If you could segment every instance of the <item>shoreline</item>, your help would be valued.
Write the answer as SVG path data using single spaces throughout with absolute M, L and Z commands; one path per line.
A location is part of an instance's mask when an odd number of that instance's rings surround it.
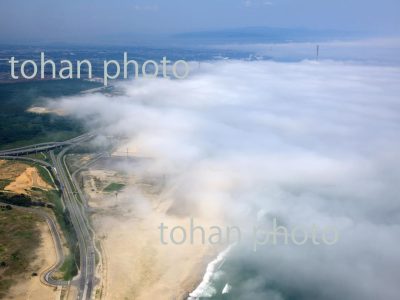
M 208 263 L 206 270 L 202 279 L 200 283 L 193 291 L 189 293 L 189 295 L 186 300 L 196 300 L 202 297 L 210 297 L 216 294 L 213 289 L 212 284 L 213 275 L 221 268 L 230 252 L 234 245 L 229 245 L 226 249 L 219 253 L 215 259 Z

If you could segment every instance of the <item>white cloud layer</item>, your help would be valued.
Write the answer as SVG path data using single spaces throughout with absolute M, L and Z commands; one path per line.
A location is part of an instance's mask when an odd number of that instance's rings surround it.
M 255 54 L 255 56 L 271 57 L 276 60 L 292 61 L 294 60 L 315 59 L 317 53 L 316 49 L 317 43 L 319 46 L 319 58 L 325 60 L 330 59 L 346 61 L 351 61 L 361 63 L 395 65 L 400 66 L 399 52 L 400 50 L 400 38 L 396 37 L 388 37 L 386 38 L 374 38 L 354 40 L 320 41 L 306 42 L 268 43 L 236 44 L 214 45 L 216 49 L 226 49 L 242 51 L 247 51 Z
M 242 224 L 252 221 L 259 210 L 263 209 L 287 223 L 333 225 L 340 229 L 340 242 L 333 247 L 270 247 L 255 254 L 246 254 L 246 262 L 256 270 L 251 280 L 244 280 L 239 299 L 284 299 L 296 295 L 297 299 L 350 299 L 354 300 L 381 299 L 395 300 L 399 298 L 400 258 L 400 208 L 399 193 L 400 171 L 400 68 L 356 65 L 334 62 L 312 62 L 290 63 L 226 61 L 222 62 L 204 63 L 183 82 L 162 79 L 140 80 L 120 84 L 125 90 L 125 95 L 110 97 L 98 94 L 62 99 L 54 104 L 87 122 L 89 127 L 100 128 L 106 133 L 126 135 L 141 154 L 155 158 L 149 167 L 148 172 L 168 174 L 174 197 L 191 209 L 188 213 L 208 214 L 217 217 L 223 214 L 227 220 Z

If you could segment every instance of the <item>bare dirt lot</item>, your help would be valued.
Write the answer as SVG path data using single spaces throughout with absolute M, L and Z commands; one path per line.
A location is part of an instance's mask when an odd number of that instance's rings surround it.
M 46 107 L 34 106 L 35 107 L 31 107 L 26 111 L 28 112 L 40 114 L 55 114 L 60 116 L 64 116 L 65 114 L 66 113 L 60 110 L 54 110 Z
M 34 188 L 38 188 L 44 190 L 48 190 L 53 188 L 43 180 L 40 175 L 37 168 L 21 162 L 15 161 L 0 160 L 0 181 L 1 183 L 0 190 L 4 190 L 10 192 L 18 194 L 27 194 Z
M 38 170 L 34 167 L 27 167 L 19 176 L 15 178 L 15 180 L 5 187 L 4 190 L 12 192 L 18 194 L 27 194 L 33 188 L 39 188 L 43 190 L 48 190 L 52 187 L 46 183 L 40 176 Z
M 1 169 L 0 176 L 0 180 L 13 180 L 24 171 L 28 167 L 30 167 L 28 165 L 20 162 L 15 161 L 1 160 L 0 161 L 0 171 Z

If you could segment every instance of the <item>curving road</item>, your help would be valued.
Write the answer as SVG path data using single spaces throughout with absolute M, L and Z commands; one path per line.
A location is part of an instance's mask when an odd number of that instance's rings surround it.
M 80 255 L 80 270 L 78 286 L 79 284 L 79 294 L 78 299 L 86 300 L 87 299 L 91 299 L 95 283 L 95 250 L 94 243 L 87 224 L 87 217 L 84 211 L 80 209 L 79 202 L 75 190 L 77 190 L 66 166 L 64 160 L 65 154 L 76 145 L 72 145 L 63 149 L 56 157 L 53 151 L 50 151 L 50 156 L 56 170 L 57 177 L 61 185 L 64 202 L 70 214 L 72 223 L 78 239 Z
M 56 223 L 53 218 L 48 215 L 45 212 L 37 210 L 36 213 L 42 216 L 47 222 L 51 232 L 56 250 L 57 258 L 57 263 L 50 269 L 44 274 L 44 280 L 49 284 L 55 286 L 65 286 L 69 285 L 69 281 L 59 280 L 55 280 L 52 276 L 54 272 L 58 271 L 64 262 L 65 257 L 64 256 L 60 235 L 57 229 Z
M 95 282 L 95 244 L 91 234 L 88 220 L 85 209 L 81 209 L 76 191 L 81 195 L 82 201 L 86 202 L 80 189 L 75 180 L 70 174 L 65 162 L 65 154 L 71 149 L 81 143 L 87 141 L 96 135 L 92 133 L 87 133 L 75 138 L 62 142 L 55 142 L 38 144 L 24 147 L 0 151 L 0 159 L 19 159 L 36 162 L 52 168 L 60 184 L 62 193 L 63 202 L 70 215 L 71 221 L 77 237 L 79 245 L 80 257 L 80 270 L 76 280 L 72 284 L 77 284 L 79 289 L 78 300 L 88 300 L 92 298 Z M 68 285 L 68 282 L 63 281 L 59 281 L 52 279 L 52 275 L 61 265 L 64 259 L 60 240 L 56 225 L 51 218 L 46 218 L 50 227 L 56 246 L 59 257 L 58 263 L 50 270 L 45 275 L 46 282 L 52 285 Z M 19 155 L 41 152 L 50 151 L 51 164 L 38 159 L 23 157 L 19 157 Z M 54 148 L 64 148 L 59 154 L 55 155 Z
M 43 210 L 32 208 L 17 206 L 6 203 L 0 202 L 3 205 L 11 205 L 14 209 L 27 211 L 38 215 L 44 219 L 47 223 L 49 227 L 53 240 L 56 249 L 57 261 L 48 271 L 46 271 L 43 277 L 47 284 L 54 286 L 65 286 L 69 285 L 69 281 L 60 280 L 56 280 L 52 278 L 52 274 L 60 268 L 64 261 L 64 256 L 61 239 L 55 222 L 53 218 Z

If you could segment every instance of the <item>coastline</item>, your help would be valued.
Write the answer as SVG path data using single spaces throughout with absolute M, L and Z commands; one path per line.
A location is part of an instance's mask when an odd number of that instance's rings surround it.
M 202 280 L 198 286 L 191 292 L 187 298 L 187 300 L 196 300 L 202 297 L 210 297 L 215 295 L 216 291 L 212 285 L 213 276 L 221 267 L 225 261 L 226 257 L 230 252 L 233 246 L 231 245 L 217 255 L 217 257 L 208 264 Z
M 221 249 L 208 245 L 184 243 L 178 246 L 172 243 L 164 244 L 160 242 L 160 232 L 158 228 L 161 221 L 170 226 L 181 226 L 185 228 L 189 227 L 188 218 L 167 213 L 173 201 L 157 194 L 144 193 L 137 193 L 137 189 L 144 188 L 136 181 L 143 180 L 138 177 L 121 178 L 117 180 L 127 184 L 126 190 L 119 192 L 117 197 L 112 193 L 104 193 L 102 189 L 96 189 L 96 182 L 103 182 L 106 187 L 109 178 L 115 181 L 117 177 L 114 171 L 97 168 L 94 166 L 88 171 L 82 173 L 85 180 L 85 191 L 89 196 L 89 206 L 91 207 L 93 224 L 97 235 L 101 241 L 103 252 L 106 277 L 102 283 L 104 294 L 101 299 L 135 299 L 139 300 L 156 299 L 186 299 L 193 290 L 201 283 L 208 265 L 215 257 Z M 208 226 L 212 221 L 199 217 L 198 222 Z

